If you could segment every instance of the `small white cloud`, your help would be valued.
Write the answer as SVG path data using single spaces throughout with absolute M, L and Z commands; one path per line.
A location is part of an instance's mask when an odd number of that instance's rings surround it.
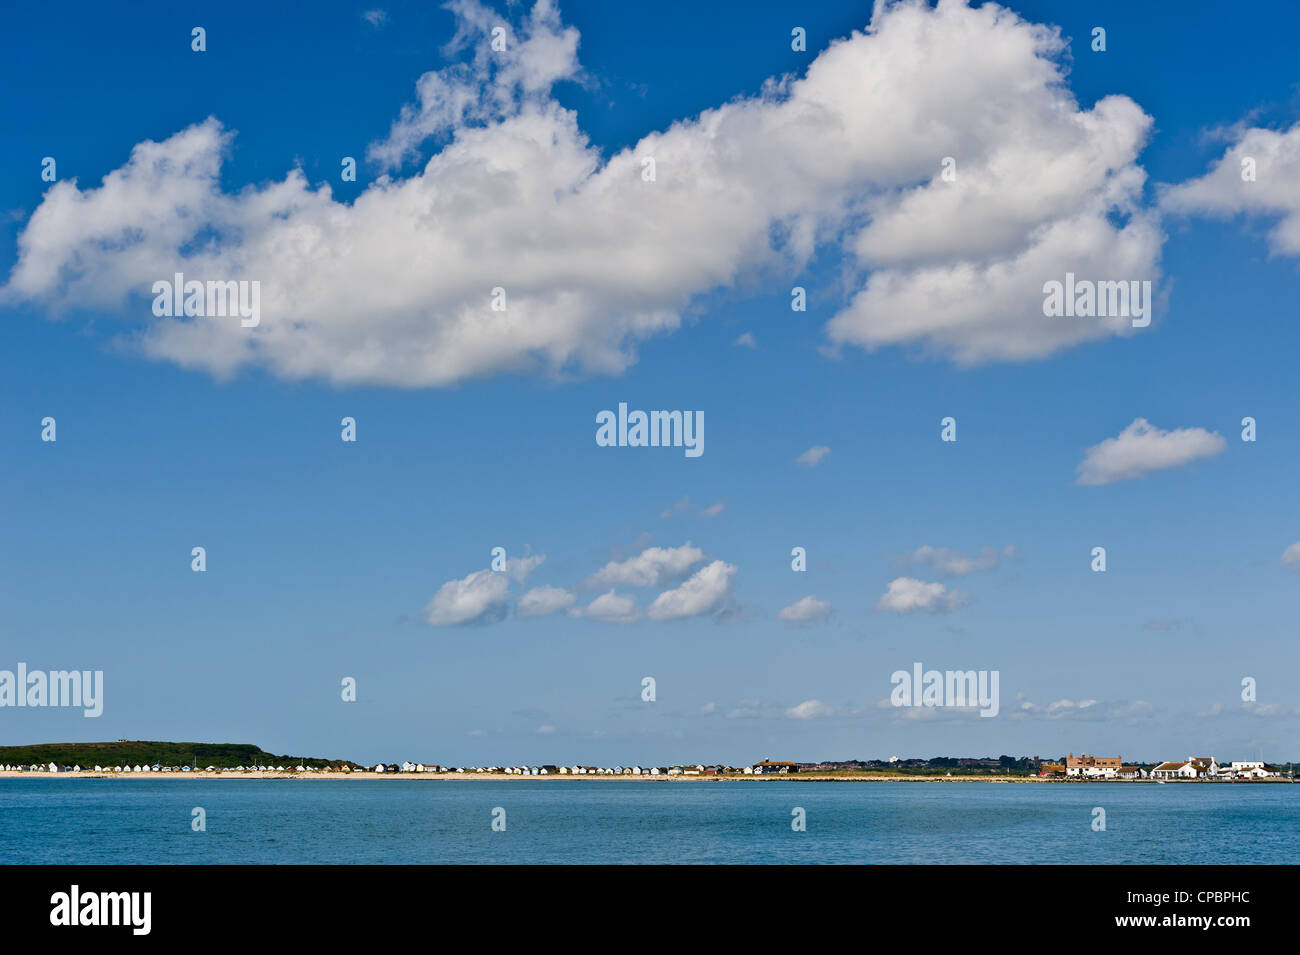
M 362 12 L 362 18 L 374 28 L 379 29 L 388 23 L 389 15 L 384 9 L 373 9 Z
M 1269 718 L 1296 715 L 1300 715 L 1300 705 L 1295 705 L 1280 703 L 1267 703 L 1249 702 L 1242 704 L 1242 708 L 1250 714 L 1256 716 Z
M 809 595 L 782 609 L 778 614 L 778 619 L 794 624 L 804 624 L 816 622 L 823 622 L 829 619 L 831 612 L 830 602 L 819 600 L 814 595 Z
M 834 715 L 834 710 L 820 701 L 815 699 L 802 702 L 786 710 L 785 714 L 787 718 L 803 720 L 830 716 Z
M 660 594 L 648 608 L 647 614 L 652 620 L 664 621 L 681 619 L 709 614 L 725 609 L 737 570 L 736 566 L 720 560 L 716 560 L 701 569 L 677 587 Z
M 1147 701 L 1139 700 L 1130 703 L 1118 702 L 1105 703 L 1094 699 L 1073 700 L 1066 698 L 1042 705 L 1025 700 L 1011 716 L 1016 719 L 1030 718 L 1052 720 L 1109 721 L 1116 720 L 1132 724 L 1150 717 L 1155 713 L 1155 707 Z
M 521 583 L 539 566 L 547 559 L 544 553 L 517 558 L 508 558 L 506 563 L 507 573 L 511 578 Z
M 1199 428 L 1164 430 L 1152 425 L 1144 418 L 1137 418 L 1116 437 L 1107 439 L 1086 450 L 1084 459 L 1077 468 L 1079 485 L 1094 486 L 1141 477 L 1150 472 L 1177 467 L 1198 459 L 1215 456 L 1226 450 L 1227 444 L 1222 435 Z
M 719 502 L 703 509 L 700 513 L 701 517 L 712 518 L 718 516 L 725 510 L 725 503 Z
M 996 568 L 1004 558 L 1015 557 L 1015 546 L 1008 546 L 1000 551 L 991 547 L 984 547 L 978 555 L 972 557 L 945 547 L 933 547 L 926 545 L 911 552 L 897 556 L 894 560 L 895 570 L 906 570 L 915 567 L 925 567 L 942 576 L 958 577 Z
M 754 337 L 751 333 L 747 332 L 739 336 L 733 344 L 753 349 L 758 346 Z
M 689 495 L 683 497 L 660 513 L 660 519 L 666 519 L 675 516 L 686 510 L 690 503 Z
M 521 617 L 534 617 L 550 615 L 571 608 L 576 602 L 576 596 L 563 588 L 547 586 L 532 588 L 520 598 L 516 606 L 516 616 Z
M 588 618 L 610 623 L 625 624 L 634 622 L 639 616 L 634 597 L 616 594 L 612 589 L 592 600 L 585 608 L 573 608 L 568 612 L 571 616 Z
M 830 453 L 831 449 L 826 446 L 813 446 L 795 459 L 795 463 L 808 467 L 818 467 Z
M 732 709 L 726 713 L 726 719 L 753 719 L 763 717 L 763 709 L 759 700 L 742 700 Z
M 1225 219 L 1238 215 L 1256 216 L 1276 222 L 1268 237 L 1269 249 L 1276 255 L 1300 256 L 1300 163 L 1300 123 L 1296 123 L 1289 130 L 1279 131 L 1262 128 L 1239 128 L 1233 132 L 1234 142 L 1204 176 L 1164 189 L 1161 194 L 1161 204 L 1165 211 Z M 1254 179 L 1244 179 L 1245 159 L 1254 170 Z
M 658 586 L 668 581 L 682 576 L 703 559 L 703 551 L 688 542 L 682 546 L 675 548 L 649 547 L 636 556 L 620 562 L 610 562 L 582 583 L 588 589 L 595 589 L 618 585 L 641 587 Z
M 887 591 L 877 603 L 876 609 L 901 614 L 907 614 L 915 612 L 948 613 L 967 603 L 968 596 L 960 590 L 949 590 L 941 583 L 929 583 L 910 577 L 899 577 L 889 583 Z
M 1179 618 L 1152 618 L 1144 622 L 1143 629 L 1148 631 L 1163 632 L 1171 631 L 1181 626 L 1184 621 Z
M 536 733 L 543 735 L 547 735 L 555 733 L 556 729 L 554 725 L 548 724 L 543 724 L 537 728 Z
M 1289 569 L 1296 571 L 1300 571 L 1300 542 L 1296 542 L 1287 547 L 1282 556 L 1281 563 Z
M 505 616 L 508 596 L 508 576 L 485 569 L 473 573 L 462 579 L 449 581 L 443 585 L 425 607 L 426 621 L 435 626 L 449 626 L 463 624 L 493 622 Z

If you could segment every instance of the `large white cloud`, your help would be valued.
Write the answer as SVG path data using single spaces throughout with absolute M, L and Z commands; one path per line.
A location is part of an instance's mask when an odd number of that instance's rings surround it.
M 964 362 L 1041 357 L 1083 341 L 1132 333 L 1126 320 L 1046 319 L 1040 287 L 1072 270 L 1083 279 L 1158 278 L 1160 231 L 1136 201 L 1145 177 L 1137 162 L 1151 119 L 1126 97 L 1112 96 L 1082 110 L 1065 86 L 1060 34 L 989 3 L 974 10 L 958 0 L 880 4 L 869 28 L 823 50 L 800 79 L 773 79 L 763 92 L 684 119 L 607 158 L 589 144 L 573 113 L 552 99 L 552 84 L 579 76 L 576 34 L 544 0 L 512 31 L 507 54 L 489 50 L 489 31 L 502 19 L 472 0 L 457 0 L 460 30 L 450 46 L 468 59 L 420 77 L 416 96 L 370 155 L 398 174 L 379 178 L 347 205 L 294 169 L 282 181 L 225 192 L 219 174 L 233 136 L 214 118 L 134 149 L 127 163 L 92 188 L 67 180 L 53 185 L 19 236 L 19 257 L 3 296 L 57 310 L 127 306 L 143 327 L 133 340 L 149 355 L 223 376 L 252 365 L 285 378 L 424 387 L 519 371 L 617 373 L 633 362 L 638 341 L 675 330 L 692 298 L 758 274 L 795 275 L 820 244 L 846 244 L 857 291 L 827 328 L 835 345 L 913 345 Z M 222 319 L 156 319 L 147 307 L 150 285 L 179 271 L 191 279 L 260 280 L 262 321 L 255 329 Z M 434 136 L 441 147 L 421 169 L 403 177 L 399 164 Z M 945 155 L 957 159 L 956 182 L 938 176 Z M 492 289 L 506 289 L 506 310 L 491 309 Z M 656 160 L 656 181 L 641 178 L 646 157 Z
M 1271 250 L 1279 255 L 1300 256 L 1300 122 L 1284 132 L 1260 128 L 1245 128 L 1237 131 L 1230 146 L 1203 177 L 1162 189 L 1161 204 L 1168 212 L 1228 217 L 1239 215 L 1257 215 L 1277 220 L 1268 237 Z M 1254 166 L 1252 170 L 1245 164 L 1247 160 Z
M 1164 430 L 1152 425 L 1144 418 L 1137 418 L 1119 434 L 1087 449 L 1083 460 L 1077 467 L 1079 485 L 1102 485 L 1143 476 L 1153 471 L 1177 467 L 1195 460 L 1216 455 L 1227 449 L 1226 441 L 1222 435 L 1199 428 Z
M 737 572 L 737 567 L 721 560 L 715 560 L 698 571 L 677 587 L 661 593 L 648 608 L 647 615 L 651 620 L 668 621 L 727 611 L 733 583 Z

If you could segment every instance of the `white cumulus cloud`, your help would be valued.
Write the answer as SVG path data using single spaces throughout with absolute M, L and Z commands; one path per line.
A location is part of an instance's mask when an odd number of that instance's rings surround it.
M 613 589 L 596 597 L 584 608 L 574 607 L 568 611 L 571 616 L 588 618 L 606 622 L 622 624 L 632 623 L 639 618 L 635 597 L 617 594 Z
M 648 608 L 647 613 L 651 620 L 664 621 L 681 619 L 713 613 L 726 609 L 737 570 L 736 566 L 720 560 L 715 560 L 701 569 L 677 587 L 661 593 Z
M 428 623 L 435 626 L 449 626 L 461 624 L 495 622 L 506 615 L 509 586 L 508 576 L 485 569 L 470 574 L 462 579 L 449 581 L 443 584 L 425 607 L 425 617 Z
M 1152 120 L 1127 96 L 1107 95 L 1085 110 L 1068 90 L 1061 34 L 989 2 L 974 8 L 960 1 L 877 3 L 870 27 L 831 44 L 797 77 L 772 78 L 760 92 L 679 120 L 610 155 L 596 148 L 551 91 L 556 84 L 581 78 L 578 31 L 563 24 L 553 0 L 541 0 L 513 23 L 506 54 L 490 51 L 490 31 L 507 19 L 473 0 L 452 0 L 459 27 L 446 51 L 462 60 L 420 76 L 414 96 L 367 155 L 385 171 L 348 203 L 295 168 L 278 180 L 224 189 L 221 172 L 235 137 L 216 117 L 135 146 L 126 162 L 96 185 L 69 179 L 52 185 L 18 236 L 18 260 L 0 296 L 57 313 L 73 309 L 124 310 L 133 327 L 123 339 L 149 356 L 222 377 L 256 367 L 285 379 L 436 388 L 506 373 L 618 374 L 635 361 L 641 341 L 676 331 L 693 300 L 749 278 L 797 273 L 821 247 L 848 248 L 849 297 L 825 330 L 833 346 L 909 346 L 964 363 L 1040 358 L 1085 341 L 1134 334 L 1127 319 L 1050 320 L 1042 314 L 1042 285 L 1071 271 L 1091 279 L 1159 279 L 1160 230 L 1139 200 L 1146 175 L 1136 162 Z M 228 319 L 153 317 L 149 305 L 152 284 L 180 271 L 190 280 L 260 281 L 261 321 L 254 329 Z M 942 158 L 955 158 L 956 180 L 940 176 Z M 656 181 L 641 178 L 645 157 L 656 159 Z M 492 308 L 494 288 L 504 289 L 506 308 Z M 392 116 L 394 103 L 369 105 Z
M 1283 553 L 1281 560 L 1282 564 L 1292 570 L 1300 571 L 1300 541 L 1299 541 L 1288 546 Z
M 516 615 L 520 617 L 533 617 L 550 615 L 571 608 L 576 602 L 576 596 L 565 589 L 551 586 L 540 586 L 527 591 L 516 603 Z
M 1119 434 L 1087 449 L 1083 460 L 1077 467 L 1079 485 L 1103 485 L 1143 476 L 1154 471 L 1177 467 L 1202 458 L 1212 457 L 1226 450 L 1226 441 L 1220 434 L 1200 428 L 1164 430 L 1152 425 L 1144 418 L 1137 418 Z
M 1300 126 L 1300 121 L 1284 131 L 1256 128 L 1239 129 L 1230 146 L 1203 177 L 1162 189 L 1161 206 L 1169 212 L 1227 218 L 1239 215 L 1256 216 L 1274 220 L 1274 225 L 1267 238 L 1271 251 L 1277 255 L 1300 256 Z M 1253 163 L 1253 179 L 1243 175 Z
M 785 714 L 788 718 L 801 720 L 832 716 L 835 712 L 833 708 L 816 699 L 802 702 L 786 710 Z
M 666 548 L 656 546 L 647 548 L 637 555 L 624 561 L 611 561 L 583 582 L 584 587 L 595 589 L 619 585 L 642 587 L 657 586 L 686 574 L 690 569 L 703 560 L 703 551 L 688 542 L 680 547 Z
M 947 613 L 964 605 L 968 600 L 967 594 L 959 590 L 950 590 L 940 583 L 925 582 L 912 577 L 899 577 L 889 583 L 886 593 L 882 595 L 876 606 L 879 610 L 902 614 L 918 612 L 937 613 Z
M 803 624 L 817 622 L 823 622 L 829 619 L 831 612 L 830 602 L 817 599 L 814 595 L 809 595 L 782 609 L 777 615 L 779 619 L 792 624 Z

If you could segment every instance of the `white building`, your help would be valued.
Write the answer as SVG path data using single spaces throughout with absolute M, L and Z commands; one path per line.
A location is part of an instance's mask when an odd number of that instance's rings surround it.
M 1227 772 L 1234 776 L 1241 778 L 1267 778 L 1276 774 L 1272 773 L 1263 761 L 1232 761 Z
M 1214 757 L 1201 757 L 1191 756 L 1186 761 L 1178 762 L 1165 762 L 1156 767 L 1150 775 L 1155 779 L 1206 779 L 1217 778 L 1220 774 L 1220 768 Z

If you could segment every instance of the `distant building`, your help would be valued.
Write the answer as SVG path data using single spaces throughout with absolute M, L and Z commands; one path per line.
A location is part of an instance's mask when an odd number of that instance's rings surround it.
M 1070 754 L 1065 762 L 1066 776 L 1093 778 L 1112 778 L 1118 775 L 1123 766 L 1121 757 L 1099 757 L 1082 754 L 1077 757 Z
M 1196 779 L 1217 778 L 1220 774 L 1220 768 L 1216 760 L 1212 757 L 1199 757 L 1191 756 L 1186 761 L 1178 762 L 1163 762 L 1151 771 L 1151 777 L 1155 779 Z
M 773 774 L 794 773 L 798 771 L 798 764 L 792 761 L 778 761 L 767 759 L 753 765 L 752 770 L 754 774 Z
M 1276 770 L 1268 766 L 1262 761 L 1232 761 L 1227 769 L 1226 774 L 1241 778 L 1266 778 L 1276 775 L 1281 775 Z

